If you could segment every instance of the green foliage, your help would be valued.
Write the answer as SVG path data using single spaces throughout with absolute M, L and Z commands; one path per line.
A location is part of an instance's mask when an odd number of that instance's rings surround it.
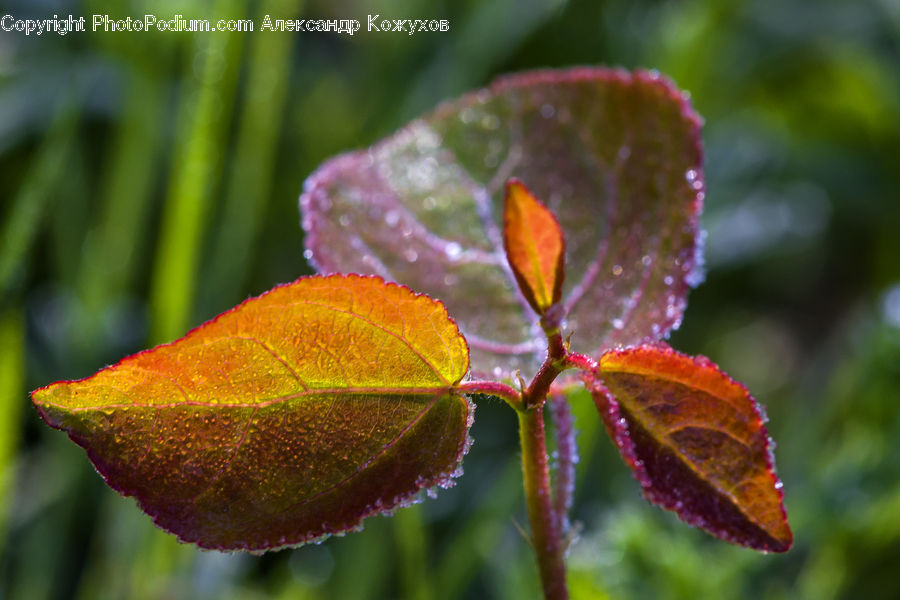
M 452 21 L 448 34 L 396 38 L 359 33 L 352 39 L 321 35 L 245 36 L 235 54 L 236 95 L 214 146 L 222 166 L 205 181 L 211 187 L 195 250 L 166 249 L 199 280 L 186 298 L 186 324 L 194 325 L 277 281 L 291 281 L 306 267 L 299 249 L 296 203 L 302 178 L 335 151 L 365 146 L 437 103 L 511 70 L 587 63 L 659 68 L 690 92 L 706 120 L 708 282 L 691 294 L 687 318 L 672 342 L 685 352 L 708 354 L 767 405 L 797 544 L 786 556 L 765 556 L 724 546 L 644 503 L 611 444 L 585 432 L 602 426 L 587 396 L 575 405 L 581 457 L 574 516 L 588 532 L 571 550 L 573 597 L 652 598 L 894 598 L 900 595 L 893 559 L 900 551 L 899 363 L 898 308 L 886 293 L 900 281 L 896 156 L 900 155 L 900 81 L 897 76 L 900 13 L 890 1 L 684 2 L 568 2 L 442 2 L 381 2 L 374 12 L 441 16 Z M 3 346 L 2 365 L 24 364 L 24 385 L 13 391 L 21 426 L 1 443 L 16 448 L 0 564 L 0 598 L 380 598 L 393 596 L 447 598 L 528 598 L 538 587 L 530 556 L 508 514 L 524 524 L 514 429 L 505 406 L 481 402 L 465 476 L 439 500 L 422 506 L 422 533 L 396 520 L 372 520 L 360 534 L 290 553 L 258 557 L 198 553 L 156 529 L 130 503 L 109 491 L 67 440 L 40 426 L 24 392 L 54 379 L 79 377 L 149 343 L 149 330 L 174 317 L 148 300 L 164 234 L 159 230 L 174 181 L 174 150 L 192 130 L 176 124 L 176 107 L 192 101 L 209 38 L 162 35 L 152 44 L 133 34 L 25 38 L 3 33 L 0 158 L 5 190 L 0 203 L 0 254 L 3 314 L 23 324 L 24 341 Z M 361 3 L 248 2 L 246 13 L 365 18 Z M 259 71 L 274 73 L 273 92 L 264 103 L 270 133 L 241 134 L 252 98 L 250 83 Z M 150 4 L 96 1 L 59 7 L 58 11 L 127 13 Z M 401 574 L 406 552 L 426 567 L 427 578 L 416 583 Z M 249 155 L 262 169 L 233 184 Z

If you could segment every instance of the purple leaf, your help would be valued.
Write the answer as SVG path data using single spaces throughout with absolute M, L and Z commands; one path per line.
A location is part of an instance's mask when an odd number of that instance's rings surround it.
M 469 341 L 474 371 L 501 376 L 517 368 L 533 369 L 543 359 L 546 345 L 540 328 L 505 259 L 501 231 L 504 183 L 516 176 L 555 213 L 565 234 L 567 275 L 562 297 L 574 350 L 597 355 L 611 347 L 661 339 L 680 323 L 688 289 L 701 279 L 698 218 L 703 196 L 699 118 L 675 86 L 653 72 L 579 68 L 570 70 L 532 72 L 501 78 L 489 87 L 442 106 L 367 150 L 343 155 L 326 162 L 307 181 L 300 200 L 306 237 L 306 257 L 322 272 L 374 273 L 442 299 Z

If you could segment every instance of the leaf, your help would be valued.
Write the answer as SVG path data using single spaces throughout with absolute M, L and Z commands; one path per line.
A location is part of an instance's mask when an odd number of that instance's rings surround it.
M 730 378 L 704 357 L 691 358 L 660 344 L 607 352 L 601 358 L 599 368 L 600 381 L 589 375 L 586 381 L 607 429 L 650 501 L 676 512 L 682 520 L 706 530 L 722 539 L 762 551 L 785 552 L 792 546 L 792 535 L 783 505 L 782 486 L 775 473 L 772 448 L 759 407 L 744 387 Z
M 530 189 L 557 217 L 566 239 L 567 257 L 562 307 L 573 335 L 572 350 L 597 356 L 611 347 L 661 339 L 680 323 L 688 289 L 701 280 L 698 218 L 703 196 L 700 120 L 683 95 L 668 81 L 653 72 L 579 68 L 560 71 L 538 71 L 509 76 L 442 106 L 367 150 L 336 157 L 322 165 L 307 181 L 300 202 L 306 234 L 306 257 L 322 272 L 362 272 L 401 282 L 443 300 L 470 344 L 474 371 L 500 376 L 537 367 L 543 359 L 547 344 L 537 318 L 520 292 L 504 255 L 501 225 L 505 182 L 513 176 L 527 181 Z
M 159 526 L 203 547 L 258 551 L 306 542 L 359 527 L 362 518 L 409 504 L 422 488 L 450 485 L 466 448 L 472 409 L 455 387 L 468 369 L 467 345 L 439 302 L 376 278 L 355 276 L 306 277 L 247 301 L 194 330 L 180 340 L 128 357 L 84 380 L 54 383 L 31 394 L 45 422 L 64 431 L 86 450 L 93 464 L 115 490 L 134 497 Z
M 503 236 L 505 253 L 521 292 L 537 314 L 543 315 L 549 307 L 560 300 L 564 275 L 565 244 L 562 232 L 554 215 L 530 193 L 523 183 L 515 178 L 507 182 L 504 206 L 504 221 Z

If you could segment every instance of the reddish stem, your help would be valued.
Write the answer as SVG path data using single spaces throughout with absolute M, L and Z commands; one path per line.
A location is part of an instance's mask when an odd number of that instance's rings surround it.
M 567 350 L 558 331 L 548 332 L 548 355 L 528 387 L 522 394 L 522 408 L 518 411 L 525 493 L 533 539 L 534 549 L 541 577 L 545 600 L 568 599 L 564 556 L 565 550 L 561 533 L 560 523 L 554 511 L 551 492 L 543 414 L 543 408 L 552 383 L 566 367 Z
M 532 534 L 534 551 L 537 559 L 545 600 L 566 600 L 568 597 L 562 537 L 553 512 L 551 497 L 544 425 L 542 408 L 538 406 L 518 411 L 525 494 Z
M 567 353 L 565 357 L 565 368 L 576 368 L 589 373 L 594 373 L 597 369 L 599 365 L 594 359 L 587 355 L 576 353 Z
M 558 331 L 548 337 L 548 355 L 528 387 L 522 394 L 522 400 L 525 408 L 536 407 L 542 407 L 549 392 L 551 384 L 566 367 L 567 350 Z
M 548 340 L 548 352 L 546 358 L 529 385 L 520 392 L 502 382 L 478 381 L 460 384 L 459 390 L 465 393 L 481 393 L 501 397 L 518 412 L 525 494 L 535 553 L 546 600 L 567 600 L 568 594 L 566 582 L 564 533 L 568 526 L 568 511 L 570 507 L 574 480 L 575 445 L 571 414 L 564 396 L 557 397 L 552 404 L 560 464 L 555 483 L 555 493 L 551 493 L 551 489 L 543 411 L 552 383 L 565 369 L 576 368 L 593 373 L 597 365 L 589 356 L 569 352 L 554 318 L 546 318 L 542 324 Z
M 520 392 L 509 386 L 500 382 L 490 381 L 474 381 L 459 384 L 457 389 L 464 393 L 471 394 L 482 394 L 491 395 L 499 397 L 505 401 L 518 411 L 522 408 L 522 397 Z

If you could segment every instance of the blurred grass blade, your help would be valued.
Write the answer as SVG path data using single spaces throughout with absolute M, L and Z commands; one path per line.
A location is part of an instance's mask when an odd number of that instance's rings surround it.
M 210 268 L 204 270 L 199 304 L 214 314 L 237 302 L 254 255 L 255 240 L 269 200 L 278 138 L 281 131 L 290 71 L 291 48 L 297 37 L 290 35 L 260 35 L 251 38 L 245 101 L 243 105 L 236 146 L 230 162 L 222 222 L 215 235 L 208 263 Z M 266 15 L 297 16 L 305 2 L 301 0 L 266 0 L 261 7 L 259 22 Z
M 0 300 L 6 297 L 21 274 L 30 249 L 40 228 L 40 224 L 56 187 L 64 178 L 69 154 L 77 128 L 78 103 L 74 93 L 62 101 L 47 132 L 42 145 L 24 177 L 21 185 L 15 193 L 0 236 Z
M 414 505 L 399 511 L 393 518 L 394 533 L 398 549 L 398 557 L 397 561 L 400 572 L 400 581 L 403 597 L 412 600 L 430 600 L 434 597 L 430 584 L 431 579 L 428 574 L 427 553 L 428 547 L 426 531 L 422 513 L 423 509 L 421 505 Z
M 26 400 L 23 377 L 24 369 L 24 329 L 19 309 L 10 309 L 0 315 L 0 373 L 0 548 L 4 545 L 5 533 L 14 473 L 15 459 L 18 448 L 21 426 L 21 412 Z
M 473 503 L 475 510 L 469 514 L 447 546 L 434 573 L 435 588 L 441 600 L 451 600 L 464 597 L 465 592 L 485 562 L 502 540 L 502 531 L 509 526 L 509 515 L 513 515 L 521 499 L 521 493 L 518 487 L 521 483 L 521 464 L 516 456 L 498 474 L 489 490 L 483 494 L 477 503 Z
M 124 292 L 134 277 L 135 261 L 151 230 L 146 225 L 155 180 L 160 168 L 159 160 L 167 112 L 164 82 L 157 73 L 139 67 L 129 71 L 125 103 L 114 140 L 104 164 L 105 177 L 101 194 L 103 204 L 101 210 L 99 220 L 91 236 L 86 239 L 78 284 L 84 301 L 88 308 L 97 311 Z M 170 45 L 157 45 L 154 50 L 155 61 L 167 63 L 172 50 Z
M 365 523 L 365 534 L 351 536 L 341 539 L 339 544 L 331 544 L 337 555 L 336 564 L 344 566 L 332 575 L 328 593 L 323 593 L 322 598 L 346 600 L 373 600 L 391 597 L 388 591 L 389 580 L 394 562 L 376 560 L 372 557 L 387 556 L 385 541 L 390 535 L 390 521 L 386 519 L 371 519 Z
M 195 50 L 188 53 L 185 67 L 191 69 L 200 64 L 198 75 L 183 90 L 176 131 L 181 142 L 175 152 L 154 269 L 151 294 L 152 325 L 151 342 L 169 341 L 182 334 L 188 326 L 193 306 L 198 257 L 208 216 L 209 205 L 215 191 L 214 184 L 220 172 L 240 64 L 242 45 L 245 34 L 218 32 L 214 34 L 194 34 Z M 219 0 L 210 14 L 238 18 L 244 15 L 234 0 Z

